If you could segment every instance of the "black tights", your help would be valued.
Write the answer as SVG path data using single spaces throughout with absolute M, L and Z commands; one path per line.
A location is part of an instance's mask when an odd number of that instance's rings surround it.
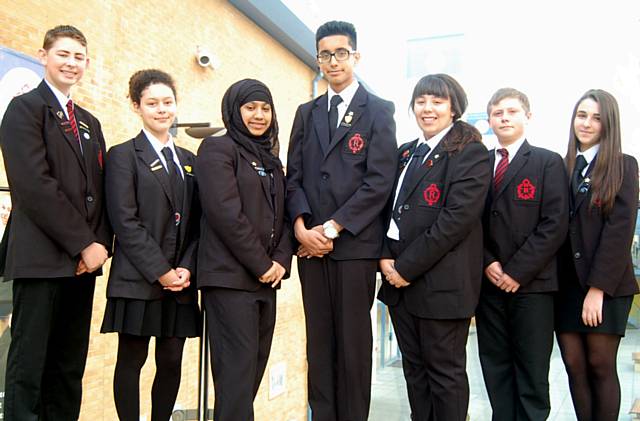
M 618 348 L 621 337 L 617 335 L 596 333 L 583 334 L 579 333 L 558 333 L 557 337 L 563 359 L 569 379 L 569 384 L 574 407 L 578 421 L 617 421 L 620 408 L 620 386 L 617 373 L 616 361 Z
M 149 337 L 119 334 L 118 353 L 114 376 L 114 397 L 117 413 L 121 421 L 138 421 L 140 416 L 139 390 L 140 372 L 146 360 L 148 351 Z M 182 355 L 185 338 L 170 338 L 156 338 L 156 349 L 155 353 L 156 371 L 151 393 L 152 403 L 151 421 L 169 421 L 180 385 Z

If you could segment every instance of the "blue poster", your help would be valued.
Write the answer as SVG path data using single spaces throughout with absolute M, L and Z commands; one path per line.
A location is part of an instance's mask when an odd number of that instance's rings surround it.
M 4 47 L 0 46 L 0 119 L 2 118 L 8 104 L 12 98 L 27 92 L 35 88 L 41 81 L 44 75 L 44 68 L 36 58 L 28 56 Z

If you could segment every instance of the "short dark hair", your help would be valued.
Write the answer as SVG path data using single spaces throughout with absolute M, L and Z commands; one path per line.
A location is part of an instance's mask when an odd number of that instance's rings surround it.
M 87 39 L 81 31 L 75 27 L 70 25 L 60 25 L 48 30 L 44 36 L 43 45 L 43 50 L 49 50 L 52 46 L 55 41 L 60 38 L 70 38 L 75 40 L 79 42 L 82 46 L 87 47 Z
M 330 21 L 325 23 L 318 28 L 316 32 L 316 48 L 318 48 L 319 41 L 323 38 L 334 35 L 343 35 L 348 37 L 350 46 L 353 50 L 357 50 L 357 37 L 356 30 L 353 24 L 348 22 L 340 21 Z
M 508 87 L 497 89 L 489 101 L 487 105 L 487 115 L 489 116 L 491 112 L 491 108 L 496 105 L 501 101 L 506 98 L 514 98 L 518 100 L 521 104 L 525 112 L 528 113 L 530 112 L 530 105 L 528 97 L 522 92 L 516 89 Z
M 171 88 L 175 97 L 176 95 L 176 89 L 174 79 L 167 73 L 161 70 L 155 69 L 146 69 L 144 70 L 140 70 L 136 72 L 130 77 L 129 84 L 129 96 L 131 101 L 135 104 L 140 104 L 141 95 L 144 90 L 151 85 L 156 84 L 163 84 Z
M 410 107 L 413 111 L 414 100 L 423 95 L 432 95 L 437 97 L 449 99 L 451 103 L 451 108 L 454 114 L 453 121 L 457 120 L 465 113 L 468 103 L 466 93 L 459 83 L 452 77 L 446 74 L 432 74 L 423 77 L 418 81 L 413 91 Z

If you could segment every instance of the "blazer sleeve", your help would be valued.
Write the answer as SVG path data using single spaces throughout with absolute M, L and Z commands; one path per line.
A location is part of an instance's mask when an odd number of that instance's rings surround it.
M 311 209 L 302 184 L 303 174 L 303 140 L 305 139 L 304 120 L 300 106 L 297 110 L 292 127 L 287 160 L 287 185 L 286 202 L 288 215 L 293 223 L 299 215 L 312 215 Z
M 45 105 L 32 105 L 23 96 L 12 99 L 5 113 L 0 130 L 0 139 L 7 175 L 11 181 L 12 197 L 34 224 L 71 256 L 77 256 L 85 248 L 97 240 L 93 231 L 59 186 L 58 180 L 52 176 L 47 157 L 46 139 L 43 138 L 43 121 L 48 110 Z M 76 165 L 76 163 L 61 163 L 61 165 Z M 68 156 L 73 159 L 71 152 Z
M 178 266 L 189 270 L 192 277 L 196 275 L 197 261 L 197 256 L 200 232 L 199 226 L 202 213 L 200 204 L 198 183 L 195 176 L 193 177 L 194 183 L 192 195 L 192 200 L 190 204 L 189 215 L 188 232 L 185 238 L 188 244 L 182 257 L 179 262 Z M 195 156 L 189 153 L 190 157 L 189 165 L 194 165 Z
M 628 256 L 632 244 L 636 220 L 639 189 L 638 182 L 638 164 L 634 157 L 624 155 L 624 172 L 622 185 L 616 197 L 612 211 L 605 219 L 598 246 L 595 252 L 586 284 L 601 289 L 610 296 L 614 294 L 620 282 L 624 278 L 625 264 L 620 264 L 621 256 Z
M 97 227 L 95 231 L 97 235 L 97 241 L 105 246 L 110 256 L 113 254 L 113 233 L 111 224 L 108 217 L 108 213 L 106 207 L 106 198 L 105 200 L 105 206 L 102 213 Z M 104 166 L 104 162 L 106 159 L 106 145 L 99 121 L 93 117 L 92 120 L 97 128 L 100 149 L 98 158 L 99 165 Z M 101 178 L 102 188 L 106 188 L 106 178 Z
M 272 260 L 265 249 L 251 222 L 244 213 L 235 170 L 235 153 L 232 144 L 221 139 L 212 140 L 207 139 L 202 142 L 196 161 L 196 172 L 199 185 L 201 191 L 207 192 L 206 197 L 202 194 L 201 199 L 202 210 L 209 229 L 217 234 L 220 240 L 234 257 L 241 264 L 257 278 L 263 275 L 272 265 Z
M 536 228 L 508 262 L 503 265 L 503 270 L 521 285 L 528 285 L 547 265 L 551 261 L 566 238 L 568 227 L 568 194 L 569 190 L 568 179 L 562 158 L 554 153 L 546 160 L 544 171 L 539 221 Z
M 136 182 L 136 159 L 130 143 L 111 148 L 107 156 L 106 189 L 107 209 L 112 226 L 116 236 L 117 243 L 130 262 L 143 277 L 148 282 L 153 284 L 164 274 L 171 270 L 171 266 L 167 260 L 160 246 L 145 227 L 143 221 L 139 218 Z
M 446 204 L 440 211 L 434 223 L 415 239 L 411 243 L 395 261 L 395 267 L 404 279 L 410 282 L 418 278 L 427 271 L 466 237 L 479 222 L 482 212 L 491 177 L 491 170 L 486 148 L 479 142 L 472 142 L 459 152 L 453 167 L 448 168 L 449 188 L 446 198 Z
M 290 276 L 292 256 L 294 248 L 293 234 L 291 229 L 291 225 L 288 220 L 285 220 L 278 246 L 272 254 L 272 259 L 282 265 L 286 272 L 284 279 Z
M 361 185 L 353 195 L 339 208 L 330 217 L 352 234 L 356 236 L 376 219 L 383 210 L 390 195 L 395 179 L 397 164 L 397 146 L 395 134 L 394 108 L 393 104 L 385 101 L 378 109 L 378 113 L 372 117 L 373 124 L 369 148 L 367 155 L 366 170 Z

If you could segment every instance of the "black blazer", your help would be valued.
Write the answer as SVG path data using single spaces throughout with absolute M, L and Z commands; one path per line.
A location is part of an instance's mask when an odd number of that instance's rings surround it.
M 198 226 L 200 214 L 197 198 L 197 186 L 193 172 L 195 156 L 187 150 L 176 146 L 176 152 L 183 168 L 185 192 L 181 215 L 180 226 L 176 226 L 176 206 L 167 171 L 144 133 L 140 132 L 136 137 L 113 147 L 108 151 L 106 184 L 107 208 L 115 235 L 114 253 L 107 288 L 107 296 L 145 300 L 159 299 L 166 295 L 174 295 L 184 303 L 194 299 Z M 176 267 L 183 267 L 191 271 L 192 287 L 178 293 L 165 291 L 158 280 L 161 275 Z
M 574 278 L 576 273 L 579 282 L 585 291 L 592 286 L 601 289 L 608 295 L 614 297 L 637 294 L 639 290 L 634 274 L 630 248 L 633 240 L 637 213 L 638 197 L 638 165 L 635 157 L 624 155 L 624 171 L 622 185 L 616 197 L 612 211 L 606 218 L 597 206 L 590 206 L 591 190 L 588 182 L 582 185 L 586 188 L 577 195 L 576 201 L 570 214 L 569 227 L 569 234 L 559 257 L 560 276 L 562 280 Z M 594 159 L 586 173 L 588 179 L 596 160 Z
M 34 90 L 12 99 L 8 106 L 0 127 L 0 140 L 12 198 L 11 224 L 8 233 L 8 248 L 6 256 L 5 279 L 70 277 L 74 276 L 81 251 L 93 242 L 98 242 L 111 249 L 112 235 L 105 208 L 103 170 L 105 150 L 105 144 L 99 121 L 87 111 L 79 106 L 75 106 L 75 115 L 83 152 L 59 103 L 47 84 L 43 80 Z
M 260 159 L 244 148 L 239 146 L 229 136 L 209 137 L 203 141 L 198 151 L 196 170 L 203 212 L 198 260 L 198 287 L 223 287 L 256 292 L 263 284 L 257 280 L 271 267 L 273 261 L 280 263 L 289 274 L 293 249 L 290 226 L 285 217 L 285 178 L 281 167 L 274 170 L 273 180 L 276 194 L 273 208 L 269 187 L 270 179 L 268 175 L 261 176 L 258 170 Z
M 482 274 L 482 231 L 481 216 L 491 177 L 491 170 L 487 150 L 481 142 L 481 135 L 475 128 L 458 120 L 447 134 L 434 149 L 421 167 L 403 207 L 401 218 L 398 224 L 400 235 L 399 247 L 386 246 L 387 249 L 399 248 L 399 253 L 391 256 L 395 261 L 395 268 L 411 285 L 402 289 L 407 308 L 414 316 L 437 319 L 454 319 L 471 317 L 474 313 L 479 297 Z M 385 281 L 382 285 L 378 298 L 388 305 L 396 305 L 401 291 Z M 474 139 L 460 151 L 449 153 L 443 150 L 443 143 L 451 138 Z M 405 151 L 413 149 L 418 140 L 400 146 L 399 157 L 410 156 Z M 385 235 L 386 243 L 392 241 Z
M 492 180 L 483 215 L 484 241 L 484 268 L 496 261 L 500 262 L 504 271 L 522 285 L 517 292 L 549 292 L 558 290 L 556 254 L 566 237 L 568 226 L 568 185 L 566 171 L 562 158 L 556 153 L 545 149 L 532 146 L 525 140 L 512 160 L 497 192 L 494 189 Z M 486 277 L 482 287 L 490 291 L 500 291 Z M 495 150 L 491 150 L 489 154 L 491 169 L 495 162 Z
M 287 174 L 287 210 L 293 223 L 299 215 L 304 215 L 307 228 L 312 227 L 333 219 L 345 228 L 334 242 L 334 250 L 328 256 L 337 260 L 376 258 L 380 256 L 384 228 L 383 209 L 392 189 L 397 162 L 396 155 L 395 123 L 393 119 L 394 107 L 392 103 L 378 98 L 359 86 L 340 125 L 329 143 L 328 109 L 327 93 L 299 107 L 294 120 L 288 153 Z

